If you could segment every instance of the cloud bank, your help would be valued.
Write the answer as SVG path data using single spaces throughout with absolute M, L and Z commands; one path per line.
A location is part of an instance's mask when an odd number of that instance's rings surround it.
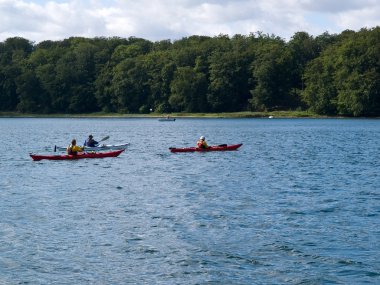
M 289 39 L 295 32 L 304 31 L 316 36 L 326 31 L 330 33 L 339 33 L 345 29 L 358 30 L 364 27 L 370 28 L 380 25 L 380 1 L 374 0 L 317 0 L 207 0 L 120 0 L 106 1 L 86 0 L 82 1 L 78 0 L 44 1 L 39 0 L 0 0 L 0 42 L 10 37 L 23 37 L 35 42 L 46 40 L 61 40 L 72 36 L 95 37 L 128 37 L 133 36 L 155 41 L 167 39 L 175 40 L 192 35 L 200 35 L 215 36 L 221 34 L 227 34 L 231 36 L 235 34 L 247 35 L 252 32 L 260 31 Z

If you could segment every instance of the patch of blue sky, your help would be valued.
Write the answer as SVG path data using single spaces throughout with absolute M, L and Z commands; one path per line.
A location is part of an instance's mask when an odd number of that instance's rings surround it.
M 331 16 L 331 15 L 323 13 L 315 12 L 306 12 L 304 16 L 307 23 L 316 30 L 318 30 L 322 32 L 328 31 L 330 33 L 334 33 L 339 29 L 335 22 L 333 20 Z

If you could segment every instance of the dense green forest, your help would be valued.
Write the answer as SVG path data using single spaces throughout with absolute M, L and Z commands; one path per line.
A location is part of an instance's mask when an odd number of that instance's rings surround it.
M 72 114 L 100 112 L 133 113 L 149 113 L 151 109 L 158 113 L 181 112 L 218 112 L 296 110 L 309 110 L 323 115 L 366 116 L 380 116 L 380 27 L 369 29 L 362 29 L 358 32 L 347 30 L 339 34 L 324 34 L 314 37 L 305 32 L 296 32 L 289 41 L 259 32 L 248 35 L 236 35 L 232 37 L 221 35 L 215 37 L 193 36 L 174 41 L 166 40 L 154 42 L 139 38 L 88 38 L 74 37 L 59 41 L 46 40 L 37 44 L 20 37 L 9 38 L 0 43 L 0 111 L 11 112 L 49 114 L 62 113 Z

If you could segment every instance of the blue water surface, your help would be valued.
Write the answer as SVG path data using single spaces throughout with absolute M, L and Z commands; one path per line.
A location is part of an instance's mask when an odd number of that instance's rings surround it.
M 174 122 L 160 122 L 156 119 L 97 118 L 73 119 L 65 118 L 0 118 L 0 128 L 3 148 L 0 169 L 0 284 L 380 284 L 380 120 L 364 119 L 178 119 Z M 91 132 L 97 140 L 109 135 L 109 143 L 130 143 L 129 148 L 117 158 L 93 159 L 73 161 L 32 161 L 28 153 L 53 154 L 54 145 L 65 146 L 75 137 L 80 145 Z M 193 146 L 200 135 L 205 135 L 209 144 L 244 143 L 239 151 L 171 154 L 167 148 Z

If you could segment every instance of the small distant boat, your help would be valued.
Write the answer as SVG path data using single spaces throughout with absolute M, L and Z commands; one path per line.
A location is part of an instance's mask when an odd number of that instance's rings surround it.
M 274 117 L 271 115 L 267 118 L 272 119 Z
M 165 117 L 158 119 L 158 121 L 174 121 L 177 119 L 170 117 Z

